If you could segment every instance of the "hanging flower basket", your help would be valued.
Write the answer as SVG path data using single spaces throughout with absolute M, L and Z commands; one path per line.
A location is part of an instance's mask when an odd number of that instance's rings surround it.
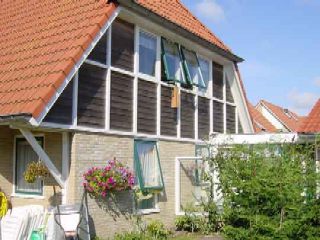
M 120 162 L 116 160 L 110 160 L 105 167 L 93 167 L 87 170 L 83 175 L 84 180 L 82 185 L 92 198 L 97 198 L 106 197 L 108 193 L 123 191 L 132 189 L 135 183 L 134 175 L 130 169 L 124 165 Z
M 25 172 L 24 173 L 24 177 L 25 181 L 29 183 L 33 183 L 38 179 L 43 179 L 49 177 L 49 171 L 45 165 L 40 161 L 36 162 L 33 162 L 29 163 Z

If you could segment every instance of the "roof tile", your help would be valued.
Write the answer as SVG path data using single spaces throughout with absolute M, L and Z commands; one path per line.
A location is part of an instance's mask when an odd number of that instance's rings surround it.
M 60 86 L 66 77 L 105 23 L 117 7 L 114 3 L 108 3 L 104 0 L 83 0 L 79 1 L 69 0 L 57 1 L 59 0 L 25 0 L 15 1 L 3 0 L 0 6 L 1 24 L 0 41 L 0 116 L 25 113 L 38 117 L 42 111 Z
M 248 103 L 249 111 L 251 115 L 253 121 L 254 129 L 256 133 L 265 132 L 277 132 L 277 130 L 262 114 L 250 103 Z
M 304 120 L 299 129 L 299 132 L 306 133 L 320 133 L 320 97 L 305 120 Z

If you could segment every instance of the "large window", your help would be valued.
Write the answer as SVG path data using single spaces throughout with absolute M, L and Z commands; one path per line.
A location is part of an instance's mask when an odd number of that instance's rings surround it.
M 43 182 L 40 180 L 36 180 L 35 183 L 29 183 L 25 181 L 24 177 L 24 173 L 26 170 L 29 163 L 34 162 L 38 162 L 39 158 L 27 141 L 23 138 L 17 138 L 16 141 L 16 150 L 15 173 L 15 193 L 23 194 L 42 195 L 43 191 Z M 37 142 L 38 140 L 39 144 L 43 146 L 43 137 L 37 137 Z
M 139 72 L 145 74 L 153 76 L 155 76 L 156 55 L 157 45 L 157 39 L 154 37 L 144 32 L 140 32 L 139 37 Z
M 162 39 L 162 59 L 165 76 L 164 76 L 166 81 L 173 82 L 179 82 L 182 84 L 187 85 L 187 82 L 184 76 L 182 66 L 180 51 L 179 46 L 178 44 L 171 42 L 163 38 Z
M 135 171 L 137 178 L 137 182 L 141 192 L 142 196 L 137 204 L 139 209 L 151 209 L 156 208 L 155 203 L 156 195 L 163 190 L 164 186 L 159 156 L 157 145 L 157 143 L 153 141 L 135 140 L 134 153 L 134 161 Z
M 205 86 L 198 60 L 196 53 L 185 49 L 185 48 L 182 47 L 182 51 L 183 59 L 184 64 L 187 78 L 189 83 L 191 83 L 196 86 L 198 86 L 204 88 Z

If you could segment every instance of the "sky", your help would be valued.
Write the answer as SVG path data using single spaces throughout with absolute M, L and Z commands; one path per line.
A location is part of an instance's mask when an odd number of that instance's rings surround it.
M 227 45 L 231 48 L 235 54 L 246 60 L 239 65 L 249 100 L 254 104 L 263 99 L 294 111 L 301 115 L 307 115 L 320 95 L 320 0 L 274 0 L 270 1 L 254 0 L 181 0 L 187 7 Z

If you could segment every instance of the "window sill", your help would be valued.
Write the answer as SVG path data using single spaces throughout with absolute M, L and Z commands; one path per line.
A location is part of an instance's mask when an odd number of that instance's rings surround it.
M 137 213 L 143 215 L 148 215 L 156 213 L 160 213 L 160 209 L 154 208 L 156 209 L 149 209 L 137 210 Z
M 17 198 L 28 199 L 34 199 L 43 200 L 46 198 L 42 195 L 39 195 L 27 194 L 13 193 L 12 195 L 11 193 L 11 197 Z

